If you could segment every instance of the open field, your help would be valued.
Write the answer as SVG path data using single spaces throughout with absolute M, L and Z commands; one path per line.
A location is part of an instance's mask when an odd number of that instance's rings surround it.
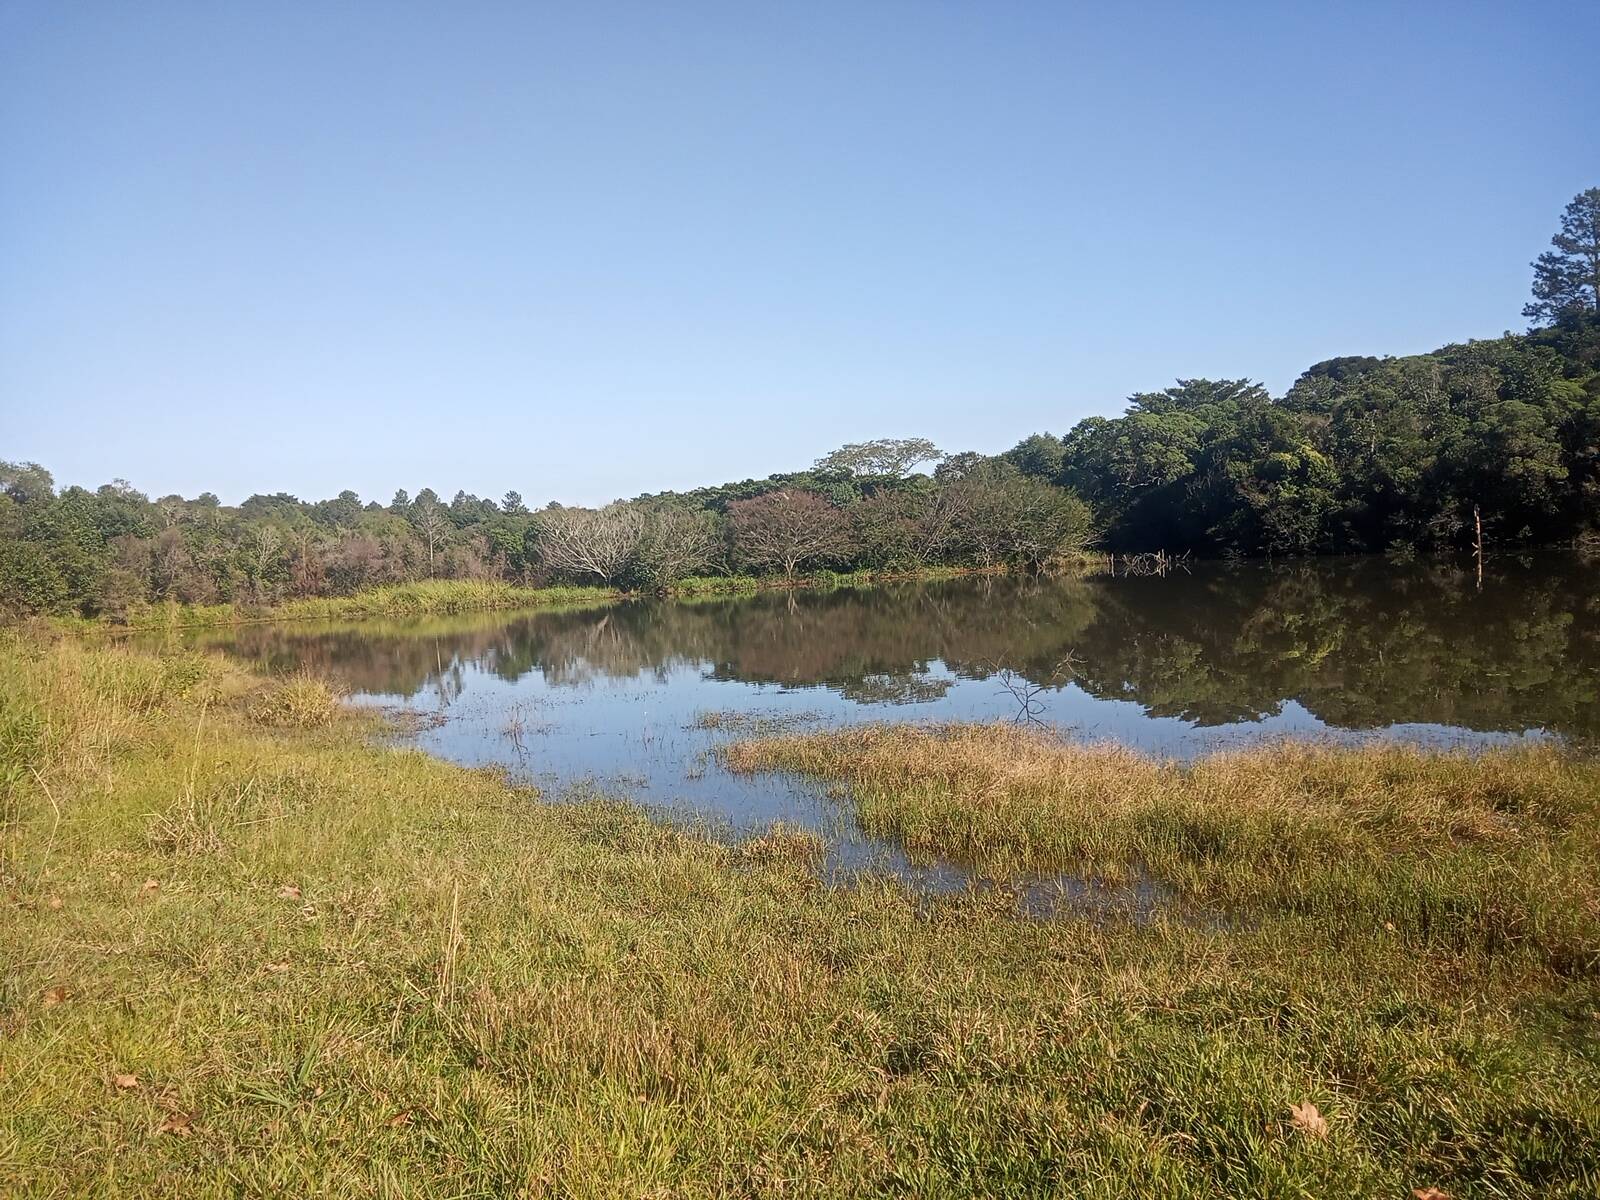
M 373 743 L 377 726 L 306 676 L 270 681 L 215 660 L 7 633 L 0 642 L 0 773 L 4 900 L 0 915 L 0 1181 L 21 1195 L 958 1195 L 1308 1195 L 1592 1196 L 1600 1185 L 1600 992 L 1596 969 L 1596 768 L 1549 753 L 1462 758 L 1304 750 L 1208 761 L 1185 773 L 1109 751 L 1070 751 L 1009 730 L 787 735 L 732 750 L 746 769 L 801 769 L 850 782 L 864 821 L 920 849 L 1012 864 L 1145 871 L 1174 885 L 1184 904 L 1152 921 L 1021 918 L 1004 888 L 931 899 L 878 879 L 831 886 L 815 877 L 816 839 L 787 830 L 728 846 L 602 797 L 556 806 L 501 779 Z

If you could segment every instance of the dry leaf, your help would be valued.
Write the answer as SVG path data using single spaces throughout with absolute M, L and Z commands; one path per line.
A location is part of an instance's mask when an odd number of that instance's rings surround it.
M 160 889 L 160 882 L 153 878 L 149 878 L 140 886 L 140 891 L 141 895 L 145 895 L 152 894 Z
M 412 1109 L 405 1109 L 397 1113 L 389 1119 L 387 1123 L 390 1128 L 398 1128 L 406 1126 L 410 1124 L 412 1120 Z
M 69 999 L 72 993 L 65 986 L 56 986 L 45 991 L 42 996 L 42 1006 L 47 1008 L 58 1005 Z
M 282 973 L 288 971 L 290 966 L 289 962 L 285 960 L 284 961 L 272 962 L 267 963 L 265 969 L 270 973 Z
M 297 900 L 302 897 L 302 889 L 297 885 L 291 884 L 287 884 L 279 889 L 278 894 L 279 898 Z
M 51 896 L 48 902 L 48 907 L 52 910 L 60 910 L 63 906 L 63 902 L 58 896 Z
M 119 1090 L 131 1090 L 139 1087 L 139 1080 L 136 1074 L 126 1074 L 116 1073 L 113 1078 L 114 1085 Z
M 1450 1200 L 1449 1194 L 1438 1188 L 1429 1186 L 1414 1188 L 1412 1193 L 1416 1200 Z
M 157 1131 L 160 1134 L 171 1134 L 179 1136 L 188 1136 L 192 1131 L 192 1116 L 179 1112 L 171 1112 L 162 1122 Z
M 1306 1136 L 1318 1139 L 1326 1138 L 1329 1128 L 1326 1120 L 1312 1102 L 1308 1100 L 1298 1105 L 1290 1104 L 1291 1123 Z

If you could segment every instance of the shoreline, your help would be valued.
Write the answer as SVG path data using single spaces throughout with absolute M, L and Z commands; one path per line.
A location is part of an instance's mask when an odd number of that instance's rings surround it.
M 57 616 L 45 619 L 53 628 L 66 633 L 143 633 L 185 629 L 215 628 L 306 621 L 361 621 L 369 619 L 454 615 L 462 613 L 546 609 L 646 599 L 687 599 L 728 597 L 774 591 L 823 590 L 866 587 L 895 582 L 936 582 L 941 580 L 1007 574 L 1003 568 L 932 568 L 919 571 L 817 572 L 804 575 L 703 577 L 685 581 L 661 591 L 574 587 L 527 588 L 508 584 L 479 584 L 466 581 L 439 580 L 379 587 L 343 597 L 305 598 L 260 608 L 231 605 L 197 606 L 174 605 L 143 611 L 127 622 L 114 622 L 104 617 Z

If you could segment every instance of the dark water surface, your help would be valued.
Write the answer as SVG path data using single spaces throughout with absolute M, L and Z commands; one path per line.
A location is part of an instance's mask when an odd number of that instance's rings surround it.
M 747 729 L 870 721 L 1034 720 L 1083 740 L 1114 740 L 1161 755 L 1184 757 L 1261 738 L 1388 736 L 1447 746 L 1548 738 L 1589 745 L 1600 736 L 1600 565 L 1568 554 L 1491 561 L 1480 591 L 1471 572 L 1435 563 L 1402 566 L 1367 557 L 1280 565 L 1203 564 L 1166 577 L 1039 580 L 984 578 L 825 592 L 804 591 L 696 601 L 632 601 L 577 611 L 486 614 L 340 625 L 276 624 L 197 633 L 187 639 L 277 670 L 308 669 L 336 678 L 363 703 L 397 706 L 432 716 L 412 738 L 423 749 L 460 763 L 501 765 L 554 791 L 587 781 L 653 805 L 686 809 L 743 830 L 783 820 L 827 832 L 841 864 L 875 860 L 938 885 L 966 879 L 953 865 L 908 866 L 894 849 L 861 839 L 844 808 L 801 780 L 732 777 L 716 763 L 715 746 Z

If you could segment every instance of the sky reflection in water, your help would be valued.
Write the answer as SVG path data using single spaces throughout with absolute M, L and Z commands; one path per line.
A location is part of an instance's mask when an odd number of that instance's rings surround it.
M 456 762 L 501 765 L 553 792 L 585 783 L 743 831 L 781 821 L 821 830 L 832 842 L 835 866 L 887 866 L 935 887 L 964 885 L 967 874 L 954 864 L 910 865 L 896 848 L 860 837 L 847 808 L 810 783 L 781 777 L 737 777 L 720 768 L 714 750 L 735 732 L 700 727 L 705 714 L 733 714 L 733 723 L 827 724 L 879 721 L 1011 720 L 1023 715 L 1016 692 L 1036 690 L 1029 716 L 1078 740 L 1115 740 L 1155 754 L 1182 758 L 1264 738 L 1393 736 L 1432 744 L 1479 745 L 1546 736 L 1591 745 L 1600 731 L 1600 567 L 1563 554 L 1494 562 L 1480 592 L 1469 573 L 1438 563 L 1402 567 L 1377 559 L 1339 559 L 1287 566 L 1206 564 L 1169 578 L 1044 581 L 984 579 L 683 602 L 639 601 L 580 611 L 474 615 L 340 626 L 268 625 L 199 633 L 188 639 L 278 670 L 306 668 L 336 677 L 363 702 L 440 715 L 413 735 L 417 746 Z

